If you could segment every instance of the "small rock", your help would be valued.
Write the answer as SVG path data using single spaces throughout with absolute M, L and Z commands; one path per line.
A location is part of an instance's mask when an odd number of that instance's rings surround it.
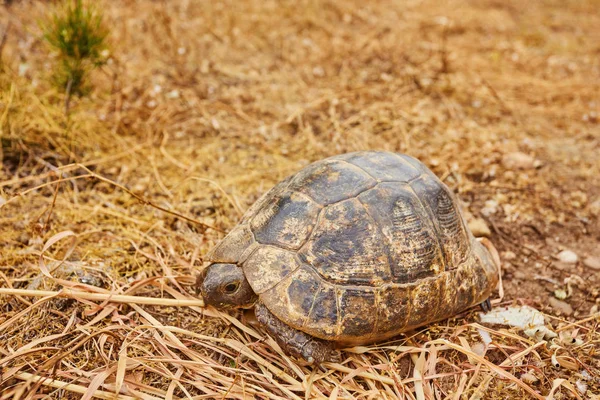
M 575 207 L 576 208 L 582 208 L 587 204 L 588 200 L 587 194 L 581 191 L 575 191 L 570 194 L 571 200 L 571 205 Z
M 583 260 L 583 264 L 587 267 L 596 270 L 600 270 L 600 257 L 590 256 L 588 257 L 587 257 Z
M 481 218 L 477 218 L 472 220 L 468 223 L 469 230 L 470 229 L 474 236 L 479 237 L 489 237 L 491 234 L 491 232 L 485 221 Z
M 513 182 L 516 178 L 516 173 L 511 170 L 506 170 L 503 175 L 505 180 Z M 508 206 L 510 206 L 509 204 Z M 505 206 L 506 208 L 506 205 Z
M 505 168 L 510 170 L 519 169 L 531 169 L 535 167 L 535 159 L 529 155 L 522 152 L 513 152 L 507 154 L 503 156 L 502 160 L 502 164 Z
M 515 253 L 511 251 L 506 251 L 501 254 L 502 259 L 509 261 L 516 259 L 516 257 L 517 257 Z
M 485 206 L 483 207 L 481 211 L 483 215 L 488 216 L 495 214 L 498 210 L 499 203 L 495 200 L 489 200 L 485 202 Z
M 520 280 L 525 280 L 527 277 L 527 275 L 523 272 L 519 270 L 516 270 L 514 274 L 514 278 Z
M 577 263 L 578 259 L 578 258 L 577 254 L 572 251 L 568 250 L 562 250 L 557 256 L 560 261 L 566 263 L 573 264 Z
M 573 314 L 573 310 L 572 308 L 568 303 L 553 297 L 549 297 L 549 302 L 550 306 L 558 312 L 566 316 L 569 316 Z
M 167 93 L 167 98 L 174 99 L 176 99 L 180 97 L 180 93 L 179 91 L 175 89 Z
M 463 214 L 463 217 L 467 220 L 465 221 L 470 221 L 476 218 L 473 215 L 463 203 L 461 201 L 460 207 L 461 205 L 461 210 Z
M 573 264 L 559 261 L 554 261 L 551 263 L 552 267 L 553 267 L 559 270 L 566 271 L 571 271 L 573 267 Z
M 589 205 L 590 211 L 593 215 L 597 216 L 600 215 L 600 199 L 597 199 Z
M 567 293 L 565 290 L 561 289 L 558 289 L 554 291 L 554 296 L 558 299 L 563 300 L 567 298 Z

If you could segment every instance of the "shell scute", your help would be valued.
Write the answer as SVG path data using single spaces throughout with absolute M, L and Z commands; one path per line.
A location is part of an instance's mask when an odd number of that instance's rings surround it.
M 275 286 L 300 267 L 301 265 L 295 253 L 280 248 L 268 246 L 260 246 L 250 255 L 243 265 L 244 273 L 247 279 L 255 293 L 260 294 Z
M 337 301 L 338 300 L 335 286 L 327 283 L 322 283 L 321 289 L 316 296 L 307 324 L 305 325 L 305 329 L 310 329 L 317 336 L 323 338 L 335 338 L 337 332 L 339 320 Z
M 313 164 L 300 171 L 292 180 L 288 190 L 298 191 L 307 195 L 321 205 L 327 205 L 354 197 L 359 193 L 375 185 L 376 181 L 361 169 L 338 160 L 325 160 Z
M 470 242 L 455 200 L 451 193 L 436 177 L 431 174 L 427 174 L 421 179 L 415 181 L 410 185 L 423 203 L 427 204 L 432 213 L 432 220 L 437 224 L 438 230 L 438 238 L 443 249 L 446 267 L 449 269 L 457 268 L 460 264 L 466 260 L 469 251 L 469 247 Z
M 298 193 L 292 193 L 283 197 L 276 197 L 269 203 L 262 207 L 250 221 L 250 225 L 258 242 L 264 244 L 277 245 L 286 248 L 295 250 L 299 249 L 311 232 L 316 222 L 317 217 L 321 207 L 309 198 Z
M 408 186 L 395 183 L 386 182 L 360 195 L 359 199 L 369 214 L 377 223 L 387 240 L 387 244 L 391 257 L 391 278 L 393 283 L 408 283 L 425 277 L 434 275 L 444 270 L 441 251 L 436 240 L 436 233 L 427 213 L 419 200 Z
M 407 182 L 418 177 L 422 172 L 407 160 L 394 153 L 384 152 L 357 152 L 345 155 L 342 159 L 360 168 L 379 181 L 388 181 Z
M 390 280 L 389 258 L 385 241 L 376 224 L 369 216 L 360 202 L 356 199 L 352 199 L 329 206 L 325 209 L 310 239 L 304 247 L 299 251 L 299 255 L 313 266 L 318 273 L 328 281 L 336 284 L 354 285 L 377 286 Z
M 254 243 L 254 237 L 249 227 L 245 223 L 237 226 L 231 231 L 226 236 L 221 242 L 218 243 L 206 257 L 207 260 L 212 262 L 233 263 L 239 262 L 243 257 L 244 251 Z
M 375 330 L 377 321 L 376 319 L 377 313 L 373 313 L 377 306 L 375 292 L 374 288 L 370 289 L 356 288 L 348 287 L 350 288 L 339 289 L 341 317 L 340 332 L 340 337 L 351 342 L 354 340 L 368 339 Z
M 406 154 L 397 153 L 393 153 L 397 156 L 417 170 L 421 173 L 431 173 L 431 172 L 422 162 L 415 158 Z
M 396 332 L 405 327 L 408 322 L 411 299 L 411 287 L 408 285 L 387 285 L 380 288 L 378 292 L 377 329 L 374 333 L 377 337 L 384 337 L 392 332 Z
M 273 202 L 274 199 L 282 196 L 286 192 L 289 184 L 294 176 L 289 176 L 277 184 L 272 188 L 264 194 L 257 199 L 248 209 L 244 214 L 240 222 L 242 224 L 247 223 L 251 219 L 263 208 L 267 205 Z
M 445 292 L 443 291 L 445 286 L 445 279 L 441 276 L 436 279 L 428 279 L 421 281 L 413 287 L 410 300 L 410 309 L 409 316 L 406 327 L 417 327 L 439 319 L 443 315 L 447 313 L 447 308 L 445 304 Z
M 308 322 L 311 309 L 321 285 L 320 279 L 314 271 L 306 265 L 303 265 L 290 275 L 289 275 L 278 284 L 272 288 L 262 293 L 260 298 L 267 308 L 277 317 L 291 326 L 297 329 L 302 329 L 304 325 Z

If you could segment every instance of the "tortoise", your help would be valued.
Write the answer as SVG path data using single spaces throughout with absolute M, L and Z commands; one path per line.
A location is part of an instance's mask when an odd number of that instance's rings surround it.
M 498 282 L 498 255 L 490 242 L 476 240 L 467 227 L 453 193 L 421 162 L 407 155 L 388 152 L 362 151 L 335 156 L 311 164 L 276 185 L 252 205 L 235 228 L 208 253 L 207 260 L 212 263 L 198 275 L 197 288 L 206 303 L 220 309 L 254 307 L 257 319 L 287 353 L 315 364 L 340 357 L 336 348 L 385 340 L 405 331 L 452 316 L 476 304 L 490 309 L 489 297 Z

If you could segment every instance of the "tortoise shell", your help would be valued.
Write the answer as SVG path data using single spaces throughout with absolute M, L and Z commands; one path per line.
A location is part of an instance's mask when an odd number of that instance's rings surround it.
M 240 223 L 216 246 L 208 257 L 210 262 L 233 263 L 241 266 L 251 287 L 271 313 L 290 326 L 322 339 L 346 344 L 371 342 L 387 338 L 409 329 L 451 316 L 488 298 L 497 281 L 497 268 L 488 250 L 474 238 L 467 228 L 452 192 L 418 160 L 403 154 L 365 151 L 340 155 L 313 163 L 278 184 L 257 201 L 245 214 Z

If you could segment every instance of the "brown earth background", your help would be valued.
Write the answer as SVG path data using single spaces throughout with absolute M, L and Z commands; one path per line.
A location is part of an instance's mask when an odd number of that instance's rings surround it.
M 42 40 L 39 23 L 53 7 L 47 2 L 15 1 L 0 7 L 0 33 L 5 32 L 0 77 L 0 287 L 59 290 L 61 286 L 78 285 L 78 290 L 172 298 L 193 298 L 193 278 L 203 265 L 202 257 L 236 222 L 243 211 L 276 182 L 315 160 L 345 152 L 369 149 L 403 152 L 421 159 L 459 196 L 475 233 L 488 236 L 501 253 L 505 304 L 531 305 L 544 313 L 559 337 L 540 345 L 514 328 L 489 327 L 494 342 L 483 358 L 470 355 L 481 341 L 476 309 L 386 344 L 347 351 L 343 362 L 320 370 L 285 357 L 263 330 L 212 310 L 8 296 L 0 296 L 0 399 L 103 397 L 120 389 L 122 398 L 370 398 L 443 399 L 598 398 L 600 362 L 599 329 L 600 271 L 600 1 L 534 1 L 264 1 L 103 1 L 104 19 L 110 29 L 108 63 L 92 74 L 93 91 L 86 97 L 73 99 L 69 115 L 64 114 L 64 95 L 51 87 L 48 77 L 56 58 Z M 576 263 L 564 263 L 557 255 L 567 249 L 578 255 Z M 40 275 L 40 269 L 48 268 L 53 279 Z

